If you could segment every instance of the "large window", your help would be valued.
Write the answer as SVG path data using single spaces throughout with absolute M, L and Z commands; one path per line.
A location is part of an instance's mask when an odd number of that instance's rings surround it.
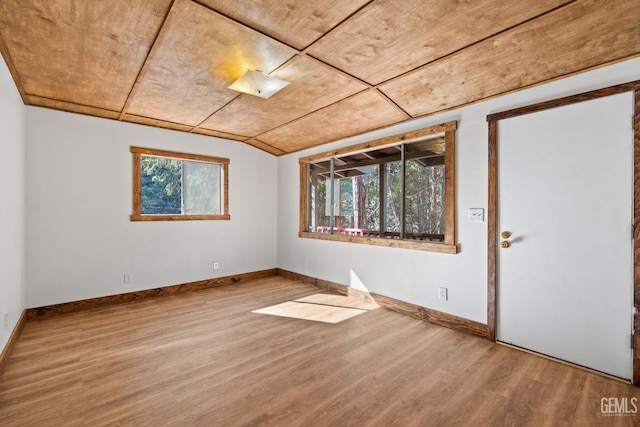
M 209 220 L 230 219 L 228 208 L 228 159 L 157 150 L 135 147 L 130 147 L 133 154 L 133 174 L 134 178 L 133 195 L 133 213 L 130 220 L 137 221 L 162 220 Z
M 306 237 L 427 250 L 450 253 L 457 253 L 454 230 L 455 218 L 455 121 L 445 124 L 352 147 L 300 159 L 302 184 L 301 224 L 300 237 Z

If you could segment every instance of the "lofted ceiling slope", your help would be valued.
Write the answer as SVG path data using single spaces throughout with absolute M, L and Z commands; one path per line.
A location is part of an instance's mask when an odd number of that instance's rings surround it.
M 640 2 L 636 0 L 354 0 L 152 0 L 3 0 L 0 4 L 0 49 L 25 104 L 241 141 L 278 156 L 419 117 L 451 109 L 640 55 Z M 262 71 L 292 83 L 269 99 L 256 98 L 227 88 L 248 69 Z

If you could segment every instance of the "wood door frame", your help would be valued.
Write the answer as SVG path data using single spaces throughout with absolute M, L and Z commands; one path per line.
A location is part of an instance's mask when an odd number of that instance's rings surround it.
M 631 82 L 522 107 L 492 114 L 487 116 L 488 126 L 488 215 L 487 220 L 488 236 L 487 283 L 488 287 L 487 302 L 487 339 L 496 342 L 498 279 L 497 275 L 498 243 L 498 142 L 498 121 L 505 119 L 617 94 L 629 92 L 634 92 L 634 158 L 633 191 L 634 195 L 633 234 L 633 269 L 634 305 L 635 309 L 633 323 L 633 367 L 632 384 L 640 386 L 640 80 Z

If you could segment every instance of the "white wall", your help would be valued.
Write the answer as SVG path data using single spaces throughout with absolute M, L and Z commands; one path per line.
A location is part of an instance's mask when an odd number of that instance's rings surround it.
M 486 319 L 486 223 L 468 223 L 467 208 L 487 206 L 487 114 L 640 78 L 640 58 L 630 61 L 456 110 L 287 156 L 276 158 L 240 143 L 37 108 L 26 107 L 26 307 L 33 307 L 163 286 L 277 267 L 367 290 L 485 323 Z M 298 238 L 298 157 L 439 123 L 458 120 L 457 179 L 457 230 L 461 253 L 453 255 Z M 230 157 L 230 201 L 231 221 L 131 222 L 131 145 Z M 2 209 L 2 256 L 9 270 L 2 264 L 2 304 L 7 304 L 14 323 L 22 307 L 23 242 L 21 238 L 22 222 L 21 185 L 11 187 L 10 209 Z M 2 81 L 10 90 L 2 90 L 2 98 L 13 93 L 8 102 L 2 99 L 3 140 L 11 141 L 0 161 L 7 163 L 0 173 L 20 182 L 22 159 L 22 107 L 4 68 Z M 449 302 L 437 300 L 437 286 L 449 287 Z M 123 284 L 123 273 L 133 273 L 133 284 Z M 5 291 L 8 277 L 18 283 Z M 220 270 L 212 271 L 212 262 L 220 262 Z
M 277 267 L 276 195 L 277 181 L 277 158 L 241 143 L 32 107 L 28 107 L 26 115 L 26 163 L 27 212 L 26 216 L 27 308 L 164 286 Z M 130 222 L 132 203 L 132 156 L 128 149 L 131 145 L 230 158 L 229 198 L 231 221 Z M 133 283 L 124 285 L 124 273 L 133 273 Z M 213 261 L 220 263 L 220 270 L 212 270 Z
M 4 348 L 25 306 L 25 247 L 24 243 L 25 229 L 24 213 L 25 203 L 25 140 L 24 131 L 25 109 L 5 63 L 0 60 L 0 192 L 2 199 L 0 206 L 0 352 Z M 9 324 L 4 328 L 4 313 L 8 314 Z
M 640 79 L 640 59 L 632 60 L 448 112 L 408 122 L 386 129 L 282 157 L 278 161 L 278 264 L 280 268 L 366 290 L 484 323 L 486 322 L 487 262 L 486 223 L 469 223 L 468 208 L 487 208 L 488 169 L 487 164 L 488 128 L 485 116 L 492 113 L 621 83 Z M 457 147 L 457 231 L 461 252 L 455 255 L 309 239 L 298 238 L 299 174 L 298 159 L 304 156 L 433 125 L 452 120 L 458 120 Z M 449 301 L 438 300 L 438 286 L 449 288 Z

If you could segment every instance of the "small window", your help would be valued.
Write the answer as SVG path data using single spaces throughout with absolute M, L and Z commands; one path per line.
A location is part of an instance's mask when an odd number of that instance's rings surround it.
M 176 220 L 230 220 L 228 209 L 228 171 L 229 159 L 134 147 L 130 147 L 133 157 L 133 208 L 132 221 Z
M 300 236 L 305 237 L 453 253 L 457 252 L 454 229 L 455 219 L 455 121 L 446 124 L 301 159 L 302 195 Z

